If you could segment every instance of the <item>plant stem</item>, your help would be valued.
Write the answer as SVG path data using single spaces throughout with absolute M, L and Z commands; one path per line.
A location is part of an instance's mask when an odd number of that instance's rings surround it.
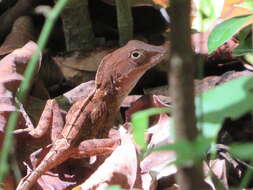
M 193 53 L 191 46 L 190 16 L 191 4 L 191 0 L 175 0 L 171 2 L 171 48 L 170 71 L 169 77 L 170 85 L 170 90 L 173 101 L 173 117 L 176 130 L 176 141 L 184 140 L 193 141 L 197 137 L 198 133 L 196 126 L 196 122 L 194 100 L 194 86 L 193 79 L 195 68 L 194 66 Z M 203 180 L 202 166 L 202 162 L 199 161 L 198 163 L 193 163 L 192 165 L 183 167 L 178 169 L 177 180 L 181 190 L 194 190 L 199 189 L 203 190 L 207 188 Z
M 36 68 L 36 64 L 40 56 L 40 51 L 43 51 L 44 47 L 45 47 L 50 33 L 52 29 L 52 27 L 68 0 L 58 0 L 58 1 L 50 13 L 46 21 L 39 38 L 38 43 L 39 48 L 33 55 L 30 61 L 24 74 L 24 79 L 21 83 L 19 90 L 17 93 L 17 97 L 21 103 L 24 103 L 29 88 L 33 77 L 35 68 Z M 12 144 L 13 136 L 12 137 L 12 132 L 15 128 L 18 119 L 18 115 L 19 115 L 17 111 L 13 112 L 12 112 L 9 118 L 7 125 L 3 144 L 0 157 L 0 183 L 2 182 L 4 177 L 8 170 L 8 157 L 10 148 Z M 16 109 L 19 109 L 18 105 Z

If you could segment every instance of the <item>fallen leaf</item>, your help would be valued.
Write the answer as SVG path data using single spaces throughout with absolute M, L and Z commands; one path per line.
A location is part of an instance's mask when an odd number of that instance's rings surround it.
M 26 44 L 28 42 L 32 40 L 34 41 L 36 40 L 35 35 L 35 30 L 33 25 L 32 18 L 28 16 L 22 16 L 18 18 L 17 18 L 14 23 L 12 27 L 12 29 L 8 36 L 6 38 L 3 44 L 1 45 L 0 50 L 0 56 L 3 56 L 13 51 L 18 48 L 20 48 Z
M 78 51 L 70 53 L 67 53 L 64 55 L 53 57 L 53 59 L 59 66 L 63 65 L 63 66 L 72 68 L 73 69 L 84 71 L 96 71 L 100 63 L 104 56 L 112 52 L 116 48 L 98 48 L 89 52 L 78 52 Z
M 1 74 L 0 83 L 0 112 L 1 116 L 0 131 L 3 131 L 7 120 L 10 112 L 16 110 L 14 97 L 20 83 L 23 79 L 23 74 L 26 67 L 30 58 L 37 48 L 37 44 L 31 41 L 26 44 L 26 45 L 19 49 L 14 50 L 12 53 L 6 56 L 0 60 L 0 76 Z M 38 69 L 40 65 L 40 62 L 38 62 Z M 2 121 L 5 119 L 6 121 Z
M 172 118 L 170 117 L 166 114 L 161 114 L 160 113 L 158 122 L 153 126 L 148 129 L 147 134 L 149 136 L 151 136 L 148 146 L 148 148 L 151 148 L 156 146 L 163 145 L 168 143 L 172 143 L 175 141 L 175 137 L 174 130 L 172 126 Z
M 125 117 L 127 122 L 131 120 L 131 115 L 138 111 L 146 109 L 155 107 L 157 108 L 168 107 L 168 105 L 161 101 L 158 96 L 154 95 L 143 95 L 133 103 L 132 103 L 130 108 L 125 112 Z M 150 121 L 151 125 L 157 122 L 159 118 L 159 115 L 155 115 L 151 117 L 150 116 Z
M 249 14 L 253 14 L 253 11 L 245 8 L 240 7 L 236 6 L 244 2 L 243 0 L 225 0 L 224 3 L 223 10 L 222 8 L 221 18 L 222 20 L 226 20 L 233 17 L 238 16 Z M 253 19 L 251 19 L 251 24 L 253 21 Z
M 129 134 L 122 134 L 122 144 L 115 149 L 115 150 L 96 171 L 92 176 L 79 186 L 81 190 L 96 189 L 104 189 L 110 185 L 120 185 L 122 188 L 129 189 L 133 188 L 136 179 L 137 171 L 137 159 L 135 147 Z

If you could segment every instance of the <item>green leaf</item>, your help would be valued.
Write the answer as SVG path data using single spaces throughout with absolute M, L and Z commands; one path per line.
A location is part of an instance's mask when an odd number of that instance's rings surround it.
M 158 147 L 156 147 L 150 150 L 149 150 L 148 154 L 149 153 L 156 151 L 175 151 L 177 155 L 177 158 L 175 162 L 177 166 L 182 167 L 180 166 L 191 164 L 194 162 L 195 154 L 195 147 L 192 146 L 192 142 L 188 141 L 184 139 L 180 140 L 179 139 L 176 143 L 163 145 Z
M 251 33 L 252 27 L 253 26 L 249 25 L 245 27 L 241 30 L 240 31 L 238 34 L 237 36 L 236 34 L 236 36 L 239 41 L 245 40 L 250 33 Z
M 154 151 L 175 151 L 177 155 L 177 159 L 175 162 L 178 167 L 180 167 L 185 166 L 190 164 L 190 165 L 202 159 L 205 154 L 210 146 L 210 139 L 206 138 L 201 135 L 200 135 L 193 141 L 188 141 L 184 139 L 181 139 L 172 144 L 168 144 L 153 148 L 153 149 L 147 153 L 150 153 Z
M 124 190 L 118 185 L 113 185 L 111 186 L 110 186 L 106 189 L 109 190 Z
M 208 149 L 209 149 L 211 141 L 209 138 L 206 138 L 201 135 L 200 135 L 193 141 L 188 141 L 184 139 L 178 140 L 174 145 L 175 150 L 177 155 L 177 159 L 176 162 L 177 166 L 181 167 L 186 165 L 195 163 L 203 158 Z
M 251 10 L 253 10 L 253 1 L 251 0 L 244 0 L 244 2 L 243 3 L 234 5 L 234 6 L 239 7 L 245 8 Z
M 137 144 L 138 144 L 143 148 L 145 149 L 146 147 L 146 142 L 144 138 L 144 133 L 148 127 L 148 120 L 151 115 L 160 114 L 168 112 L 171 112 L 171 109 L 167 108 L 153 108 L 142 111 L 140 111 L 138 112 L 133 114 L 131 122 L 132 122 L 133 132 L 133 136 Z
M 248 53 L 244 55 L 244 59 L 250 64 L 253 65 L 253 54 L 251 50 L 251 53 Z
M 236 144 L 230 145 L 229 152 L 234 156 L 241 159 L 248 159 L 252 160 L 253 155 L 253 151 L 252 146 L 253 148 L 253 143 L 245 143 L 243 144 Z
M 252 40 L 250 39 L 244 39 L 246 40 L 242 40 L 238 46 L 233 50 L 232 55 L 235 56 L 240 56 L 253 52 L 252 44 Z
M 196 113 L 198 125 L 198 128 L 202 130 L 204 137 L 211 138 L 215 139 L 220 129 L 221 125 L 226 118 L 236 119 L 248 112 L 252 110 L 253 106 L 253 77 L 246 76 L 238 79 L 232 80 L 208 91 L 202 94 L 202 96 L 196 97 L 195 101 L 196 103 Z
M 250 15 L 246 15 L 234 17 L 223 22 L 216 26 L 212 31 L 208 39 L 208 52 L 209 54 L 216 50 L 217 48 L 223 44 L 228 40 L 235 34 L 236 34 L 245 23 L 247 23 L 247 21 L 253 17 L 253 14 L 248 14 Z

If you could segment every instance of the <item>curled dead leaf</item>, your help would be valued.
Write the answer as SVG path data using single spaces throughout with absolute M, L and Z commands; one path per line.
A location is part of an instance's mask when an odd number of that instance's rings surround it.
M 91 189 L 95 188 L 98 189 L 103 189 L 111 185 L 120 185 L 122 188 L 129 189 L 133 188 L 136 179 L 137 171 L 137 157 L 134 144 L 133 143 L 130 135 L 126 134 L 122 134 L 122 144 L 115 149 L 115 150 L 96 171 L 93 175 L 78 187 L 83 190 Z

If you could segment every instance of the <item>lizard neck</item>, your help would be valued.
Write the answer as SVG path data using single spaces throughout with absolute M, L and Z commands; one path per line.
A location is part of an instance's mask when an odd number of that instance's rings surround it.
M 110 111 L 114 112 L 119 108 L 121 103 L 118 96 L 118 93 L 115 87 L 111 84 L 107 86 L 105 86 L 97 87 L 95 93 L 94 97 L 95 101 L 103 102 L 109 110 L 107 111 L 112 112 Z

